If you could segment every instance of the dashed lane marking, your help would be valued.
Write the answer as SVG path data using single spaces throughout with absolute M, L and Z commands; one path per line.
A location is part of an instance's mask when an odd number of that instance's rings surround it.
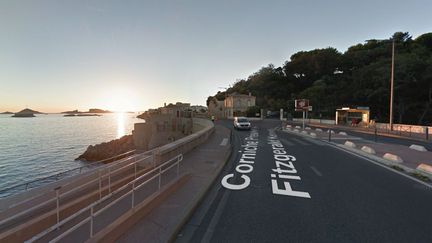
M 224 138 L 220 144 L 222 146 L 226 146 L 228 143 L 228 138 Z
M 315 174 L 321 177 L 322 177 L 322 174 L 319 170 L 318 172 L 318 168 L 317 170 L 314 166 L 310 166 L 310 167 Z

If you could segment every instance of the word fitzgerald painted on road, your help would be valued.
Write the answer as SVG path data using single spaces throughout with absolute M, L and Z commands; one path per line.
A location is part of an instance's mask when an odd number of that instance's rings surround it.
M 306 198 L 311 198 L 308 192 L 298 191 L 293 190 L 289 181 L 290 180 L 298 180 L 302 179 L 299 176 L 295 175 L 297 172 L 292 162 L 296 162 L 296 158 L 294 156 L 288 155 L 273 129 L 269 129 L 269 135 L 267 141 L 268 144 L 272 146 L 273 156 L 275 161 L 276 169 L 272 169 L 271 179 L 272 189 L 273 194 L 283 195 L 290 196 Z M 278 181 L 282 181 L 284 186 L 280 189 Z
M 247 188 L 250 184 L 251 181 L 249 176 L 247 174 L 253 171 L 253 166 L 256 156 L 258 145 L 258 137 L 259 135 L 257 129 L 252 129 L 248 137 L 245 138 L 245 144 L 241 145 L 243 151 L 238 165 L 236 167 L 235 171 L 241 174 L 240 181 L 237 182 L 234 177 L 234 174 L 228 174 L 222 178 L 221 184 L 227 189 L 236 190 L 241 190 Z

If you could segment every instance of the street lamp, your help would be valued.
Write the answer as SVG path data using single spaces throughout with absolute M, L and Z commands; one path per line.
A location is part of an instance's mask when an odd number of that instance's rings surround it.
M 389 120 L 390 130 L 393 131 L 393 102 L 394 84 L 394 65 L 395 47 L 395 42 L 393 37 L 392 46 L 392 58 L 391 69 L 390 92 L 390 111 Z

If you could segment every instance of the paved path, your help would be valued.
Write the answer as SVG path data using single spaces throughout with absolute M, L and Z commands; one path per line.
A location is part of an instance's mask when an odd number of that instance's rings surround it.
M 132 228 L 117 240 L 119 242 L 167 242 L 173 234 L 179 230 L 184 221 L 194 209 L 221 170 L 225 164 L 231 151 L 230 140 L 230 130 L 220 126 L 216 126 L 214 134 L 204 143 L 185 155 L 181 164 L 181 169 L 180 173 L 191 175 L 190 179 L 183 186 L 161 203 L 158 207 L 154 209 Z
M 432 192 L 431 188 L 363 159 L 316 140 L 282 132 L 276 132 L 277 138 L 273 136 L 273 128 L 280 126 L 280 122 L 264 120 L 252 123 L 258 129 L 258 147 L 255 158 L 249 157 L 245 160 L 246 148 L 239 146 L 247 144 L 250 131 L 234 131 L 234 154 L 193 216 L 185 225 L 177 237 L 177 242 L 432 242 L 431 225 Z M 235 178 L 229 178 L 228 182 L 233 185 L 248 185 L 237 190 L 226 189 L 221 183 L 224 177 L 232 173 Z M 292 157 L 277 156 L 279 160 L 275 159 L 276 155 L 283 154 L 283 150 Z M 220 121 L 227 126 L 232 126 L 229 122 Z M 240 176 L 247 176 L 250 180 L 249 185 L 245 178 Z

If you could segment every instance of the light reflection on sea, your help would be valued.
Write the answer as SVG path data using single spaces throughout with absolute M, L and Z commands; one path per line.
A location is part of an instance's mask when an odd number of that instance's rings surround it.
M 13 118 L 8 115 L 0 115 L 0 189 L 7 188 L 19 184 L 55 174 L 79 167 L 86 163 L 73 160 L 84 152 L 87 147 L 91 145 L 112 140 L 132 132 L 134 123 L 144 121 L 136 118 L 136 114 L 124 113 L 113 113 L 100 116 L 64 117 L 60 114 L 39 115 L 33 118 Z

